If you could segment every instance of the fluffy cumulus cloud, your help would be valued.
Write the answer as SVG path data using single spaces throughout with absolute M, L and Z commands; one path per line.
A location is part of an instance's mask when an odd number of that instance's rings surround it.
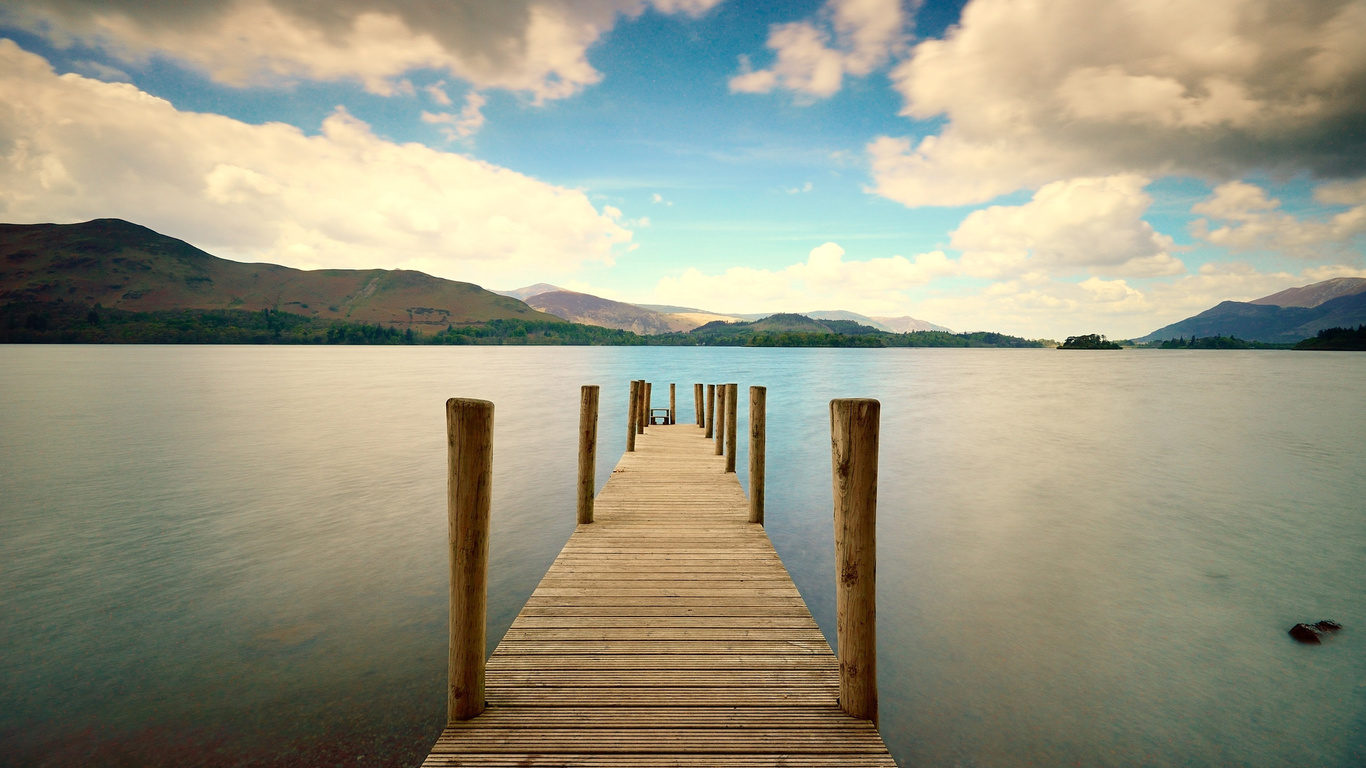
M 45 60 L 0 39 L 0 216 L 10 222 L 67 221 L 113 216 L 134 220 L 228 257 L 305 267 L 408 268 L 481 283 L 514 284 L 574 270 L 587 261 L 611 262 L 614 247 L 629 242 L 632 233 L 596 209 L 581 191 L 557 187 L 491 164 L 415 144 L 397 144 L 378 137 L 366 125 L 339 108 L 313 137 L 285 124 L 250 125 L 223 116 L 185 112 L 128 84 L 103 82 L 71 74 L 57 76 Z
M 920 140 L 881 136 L 867 146 L 877 193 L 912 206 L 977 204 L 1004 193 L 1070 177 L 1179 172 L 1228 179 L 1251 169 L 1307 171 L 1326 177 L 1358 177 L 1366 167 L 1366 0 L 1209 0 L 1193 3 L 1136 0 L 972 0 L 943 39 L 923 41 L 893 72 L 894 85 L 904 98 L 904 114 L 917 119 L 945 118 L 943 130 Z
M 835 243 L 826 243 L 811 250 L 806 260 L 779 270 L 733 267 L 720 274 L 708 275 L 695 268 L 688 268 L 680 276 L 663 278 L 654 289 L 657 300 L 666 303 L 701 307 L 724 312 L 792 311 L 798 309 L 840 308 L 872 314 L 904 314 L 906 290 L 955 271 L 953 263 L 940 251 L 919 254 L 911 259 L 899 255 L 862 261 L 844 261 L 845 251 Z
M 1280 200 L 1269 198 L 1263 187 L 1240 181 L 1229 182 L 1216 187 L 1212 197 L 1193 206 L 1192 212 L 1208 217 L 1196 220 L 1192 228 L 1197 237 L 1236 250 L 1272 250 L 1305 257 L 1322 256 L 1325 249 L 1348 244 L 1366 232 L 1366 179 L 1353 182 L 1338 182 L 1321 185 L 1315 190 L 1314 199 L 1322 205 L 1348 207 L 1324 220 L 1297 217 L 1280 209 Z M 1212 227 L 1211 219 L 1220 223 Z
M 1018 206 L 994 206 L 971 212 L 951 235 L 953 247 L 962 251 L 961 266 L 966 275 L 989 278 L 1054 275 L 1087 272 L 1108 276 L 1148 277 L 1184 273 L 1184 264 L 1169 254 L 1174 243 L 1141 218 L 1153 200 L 1143 191 L 1149 180 L 1139 176 L 1127 174 L 1101 178 L 1082 178 L 1050 183 L 1040 188 L 1029 202 Z
M 128 62 L 162 55 L 203 70 L 216 81 L 237 86 L 280 83 L 298 79 L 326 80 L 355 79 L 379 95 L 393 93 L 405 71 L 438 68 L 479 87 L 530 92 L 537 100 L 569 96 L 600 79 L 600 73 L 587 62 L 586 51 L 621 15 L 636 16 L 650 6 L 664 13 L 701 14 L 721 0 L 457 0 L 437 4 L 423 0 L 332 0 L 323 4 L 306 0 L 19 0 L 0 10 L 0 19 L 48 36 L 60 44 L 73 40 L 99 46 Z
M 907 21 L 901 0 L 828 0 L 817 21 L 804 21 L 775 25 L 770 29 L 767 46 L 773 53 L 774 61 L 771 67 L 755 70 L 747 57 L 741 57 L 741 72 L 732 78 L 729 84 L 732 92 L 767 93 L 779 88 L 793 91 L 802 102 L 829 97 L 840 90 L 846 75 L 857 77 L 866 75 L 882 65 L 905 44 L 905 29 Z

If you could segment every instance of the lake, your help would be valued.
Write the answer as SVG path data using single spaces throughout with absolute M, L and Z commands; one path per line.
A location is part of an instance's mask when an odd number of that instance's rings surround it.
M 624 448 L 628 379 L 649 378 L 657 406 L 667 405 L 667 382 L 678 382 L 679 421 L 691 420 L 693 381 L 768 386 L 768 532 L 828 640 L 835 639 L 828 400 L 872 396 L 883 402 L 878 517 L 878 627 L 882 733 L 902 766 L 1363 766 L 1366 749 L 1366 354 L 1270 351 L 619 348 L 0 346 L 0 358 L 0 765 L 215 766 L 416 765 L 444 724 L 447 595 L 444 400 L 454 395 L 495 401 L 495 481 L 490 571 L 490 648 L 498 641 L 573 529 L 578 386 L 602 384 L 598 480 L 603 484 Z M 1321 647 L 1299 645 L 1285 634 L 1293 623 L 1328 618 L 1345 628 Z

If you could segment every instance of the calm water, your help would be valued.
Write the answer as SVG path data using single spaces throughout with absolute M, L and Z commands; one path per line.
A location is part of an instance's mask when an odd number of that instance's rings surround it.
M 455 395 L 496 401 L 494 530 L 490 595 L 490 642 L 497 642 L 572 530 L 577 386 L 603 384 L 599 483 L 623 451 L 627 379 L 649 377 L 659 406 L 677 380 L 681 417 L 691 416 L 693 380 L 769 386 L 769 532 L 823 630 L 834 640 L 827 400 L 841 395 L 882 399 L 878 606 L 883 733 L 902 766 L 1358 766 L 1366 764 L 1366 355 L 1348 353 L 996 350 L 786 350 L 547 348 L 0 347 L 0 762 L 9 765 L 412 765 L 425 755 L 444 719 L 446 596 L 443 399 Z M 1333 617 L 1346 628 L 1323 647 L 1297 646 L 1285 633 L 1293 622 Z

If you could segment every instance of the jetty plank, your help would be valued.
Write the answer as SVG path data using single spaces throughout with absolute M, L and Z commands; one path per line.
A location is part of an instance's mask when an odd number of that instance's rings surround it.
M 475 718 L 449 723 L 423 765 L 430 768 L 526 766 L 756 768 L 762 766 L 884 768 L 895 765 L 873 722 L 848 717 L 839 707 L 839 665 L 760 524 L 750 522 L 749 501 L 723 455 L 717 455 L 704 429 L 693 424 L 655 425 L 639 435 L 593 501 L 593 523 L 581 523 L 486 663 L 486 710 Z

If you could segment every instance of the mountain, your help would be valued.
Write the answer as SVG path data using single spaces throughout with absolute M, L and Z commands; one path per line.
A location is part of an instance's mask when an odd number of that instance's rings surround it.
M 908 316 L 894 317 L 877 316 L 870 318 L 893 332 L 902 333 L 920 331 L 939 331 L 953 333 L 949 328 Z
M 691 329 L 695 324 L 674 320 L 670 316 L 631 304 L 610 300 L 588 294 L 559 290 L 530 296 L 526 301 L 530 306 L 565 320 L 572 322 L 631 331 L 644 335 L 651 335 Z
M 806 312 L 801 314 L 816 320 L 847 320 L 888 332 L 893 332 L 892 328 L 885 325 L 872 318 L 853 312 L 841 310 L 821 311 Z
M 1276 343 L 1293 343 L 1315 335 L 1319 330 L 1335 327 L 1355 327 L 1366 322 L 1366 280 L 1352 293 L 1341 293 L 1352 288 L 1354 284 L 1341 282 L 1355 278 L 1340 278 L 1287 290 L 1249 302 L 1226 301 L 1197 315 L 1159 329 L 1135 341 L 1147 342 L 1190 336 L 1233 336 L 1243 340 Z M 1319 298 L 1335 293 L 1336 297 L 1318 302 Z M 1297 303 L 1278 304 L 1272 300 Z
M 300 270 L 272 264 L 235 262 L 215 257 L 185 242 L 120 219 L 100 219 L 78 224 L 0 225 L 0 304 L 73 302 L 139 312 L 188 309 L 278 310 L 307 317 L 422 327 L 477 323 L 493 319 L 550 320 L 547 316 L 514 299 L 497 295 L 473 284 L 448 280 L 409 270 Z
M 1328 280 L 1306 286 L 1291 288 L 1247 303 L 1285 307 L 1301 307 L 1312 308 L 1334 299 L 1366 292 L 1366 278 L 1342 277 Z
M 562 291 L 565 289 L 546 283 L 538 283 L 513 290 L 494 290 L 493 293 L 525 301 L 530 297 L 545 293 Z

